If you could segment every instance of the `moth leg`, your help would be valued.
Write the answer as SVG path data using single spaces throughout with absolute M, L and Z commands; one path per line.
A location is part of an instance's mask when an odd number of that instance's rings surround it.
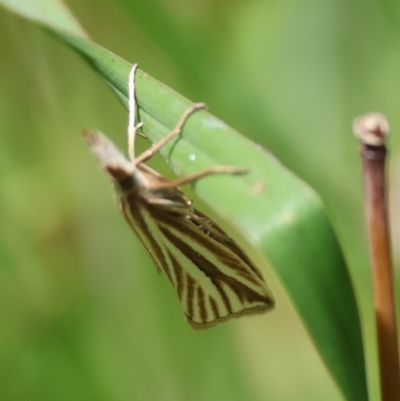
M 239 168 L 231 166 L 215 166 L 205 170 L 192 174 L 179 177 L 175 179 L 161 184 L 160 187 L 165 188 L 172 188 L 184 185 L 198 180 L 205 177 L 217 174 L 223 174 L 240 175 L 249 173 L 247 169 Z
M 140 155 L 133 161 L 135 165 L 137 165 L 144 162 L 150 158 L 161 148 L 181 133 L 183 127 L 189 118 L 195 111 L 199 110 L 206 109 L 206 105 L 203 103 L 195 103 L 188 109 L 184 113 L 180 119 L 176 126 L 166 137 L 162 139 Z
M 184 216 L 190 213 L 191 207 L 191 202 L 189 201 L 188 203 L 176 202 L 172 200 L 156 197 L 151 198 L 151 197 L 146 199 L 147 204 L 156 205 L 159 207 L 164 208 L 169 213 L 173 213 L 180 214 Z
M 128 106 L 129 112 L 127 133 L 128 135 L 128 151 L 131 162 L 134 163 L 135 159 L 134 147 L 135 145 L 135 139 L 137 131 L 143 124 L 142 122 L 135 124 L 136 111 L 135 90 L 135 74 L 139 64 L 134 64 L 131 69 L 129 76 L 128 87 Z

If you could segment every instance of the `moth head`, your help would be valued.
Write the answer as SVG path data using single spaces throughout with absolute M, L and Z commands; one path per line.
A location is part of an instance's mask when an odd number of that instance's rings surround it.
M 114 143 L 101 133 L 93 133 L 89 131 L 85 131 L 83 134 L 83 138 L 90 149 L 99 161 L 103 169 L 116 185 L 125 182 L 133 176 L 137 170 L 136 168 L 123 154 L 114 144 Z

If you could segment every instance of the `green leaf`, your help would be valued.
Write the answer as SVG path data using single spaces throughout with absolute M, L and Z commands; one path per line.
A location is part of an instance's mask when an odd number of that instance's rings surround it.
M 283 166 L 270 154 L 238 133 L 208 112 L 202 110 L 191 117 L 180 138 L 162 149 L 162 154 L 178 174 L 186 174 L 216 165 L 232 165 L 249 168 L 250 173 L 243 177 L 218 176 L 202 180 L 196 184 L 196 192 L 214 211 L 227 220 L 245 236 L 252 246 L 260 250 L 278 274 L 300 315 L 313 341 L 345 398 L 352 401 L 368 400 L 360 321 L 354 291 L 344 259 L 332 226 L 320 198 L 306 185 Z M 127 83 L 130 64 L 105 49 L 86 39 L 83 31 L 59 0 L 23 1 L 0 0 L 2 4 L 43 26 L 58 38 L 81 54 L 104 79 L 122 101 L 126 103 Z M 183 97 L 139 69 L 137 76 L 137 96 L 140 118 L 144 123 L 144 133 L 154 142 L 164 137 L 191 103 Z M 279 301 L 275 313 L 279 313 Z

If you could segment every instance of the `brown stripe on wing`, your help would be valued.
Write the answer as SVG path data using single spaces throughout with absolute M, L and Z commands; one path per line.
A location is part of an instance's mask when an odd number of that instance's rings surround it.
M 142 207 L 139 200 L 135 194 L 131 194 L 126 196 L 122 196 L 120 200 L 121 204 L 121 211 L 128 223 L 139 238 L 154 261 L 159 271 L 163 271 L 166 275 L 171 283 L 174 284 L 167 262 L 161 248 L 152 235 L 140 211 Z M 141 235 L 145 236 L 150 246 L 148 247 L 142 239 Z M 135 221 L 131 221 L 132 218 Z
M 225 232 L 220 226 L 213 221 L 207 216 L 197 209 L 193 210 L 195 216 L 205 220 L 207 223 L 207 225 L 211 225 L 212 229 L 220 233 L 222 236 L 212 235 L 213 239 L 225 246 L 231 249 L 233 253 L 234 253 L 247 264 L 256 275 L 261 279 L 263 279 L 262 275 L 258 268 L 254 265 L 250 258 L 247 255 L 231 237 L 227 234 Z
M 139 233 L 137 229 L 134 225 L 130 220 L 125 209 L 127 207 L 126 205 L 126 201 L 124 201 L 120 198 L 118 201 L 118 209 L 123 216 L 127 223 L 141 243 L 146 251 L 153 261 L 155 265 L 158 272 L 161 273 L 162 271 L 157 260 L 155 258 L 153 254 L 149 249 L 147 245 Z
M 195 290 L 196 288 L 196 281 L 188 274 L 186 274 L 187 295 L 186 299 L 187 315 L 191 317 L 192 316 L 194 315 L 193 303 Z
M 218 318 L 219 314 L 219 312 L 218 305 L 215 299 L 214 299 L 210 294 L 208 298 L 211 306 L 211 308 L 213 311 L 215 318 Z
M 180 263 L 179 262 L 172 253 L 168 250 L 168 254 L 172 263 L 174 269 L 176 281 L 177 283 L 176 290 L 180 301 L 182 302 L 185 278 L 185 273 Z
M 208 314 L 207 309 L 205 304 L 206 300 L 204 291 L 200 285 L 197 289 L 197 295 L 198 303 L 200 318 L 201 318 L 203 323 L 207 322 L 208 316 Z
M 235 273 L 257 286 L 261 285 L 259 279 L 263 280 L 258 271 L 253 269 L 252 264 L 248 265 L 246 262 L 249 260 L 247 256 L 243 259 L 244 252 L 232 241 L 235 246 L 231 248 L 231 243 L 227 243 L 226 241 L 217 241 L 213 236 L 209 236 L 202 231 L 189 217 L 178 217 L 165 212 L 161 213 L 155 208 L 148 209 L 151 215 L 157 222 L 160 228 L 167 226 L 169 226 L 180 232 L 184 235 L 189 237 L 203 247 L 211 252 L 221 263 L 235 271 Z M 237 250 L 241 250 L 239 254 L 235 254 Z M 224 238 L 228 235 L 224 233 Z M 256 276 L 252 273 L 257 273 Z
M 188 272 L 185 272 L 181 265 L 175 256 L 168 250 L 168 253 L 174 269 L 177 285 L 176 289 L 178 294 L 178 297 L 182 304 L 184 304 L 183 296 L 184 286 L 186 282 L 188 287 L 186 304 L 187 310 L 185 313 L 189 318 L 190 320 L 194 320 L 192 318 L 194 310 L 193 302 L 194 296 L 194 291 L 190 291 L 188 290 L 195 287 L 197 294 L 198 305 L 200 317 L 203 323 L 206 323 L 208 318 L 208 313 L 205 305 L 206 301 L 204 290 L 198 285 L 196 286 L 193 278 L 189 276 Z M 215 312 L 216 318 L 218 316 Z
M 197 267 L 209 278 L 219 294 L 225 307 L 229 313 L 232 313 L 232 307 L 229 299 L 223 289 L 221 284 L 227 283 L 236 294 L 237 281 L 234 279 L 223 274 L 213 263 L 209 261 L 203 256 L 194 250 L 186 243 L 174 235 L 167 229 L 163 227 L 159 227 L 162 232 L 169 241 L 177 248 Z M 242 300 L 241 296 L 237 294 L 240 300 Z
M 186 243 L 174 235 L 167 229 L 161 226 L 160 229 L 167 239 L 197 266 L 212 282 L 217 289 L 228 311 L 232 314 L 232 308 L 229 300 L 221 285 L 224 284 L 228 286 L 237 296 L 242 303 L 246 300 L 250 303 L 259 302 L 270 304 L 271 300 L 267 297 L 260 294 L 233 277 L 227 275 L 222 272 L 211 262 L 202 255 L 195 251 Z M 256 283 L 260 286 L 259 282 Z

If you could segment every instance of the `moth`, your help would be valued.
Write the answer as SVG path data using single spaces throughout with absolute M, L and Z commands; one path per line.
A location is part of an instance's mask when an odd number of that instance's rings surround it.
M 129 104 L 128 143 L 129 160 L 106 136 L 100 133 L 84 132 L 83 137 L 89 147 L 114 185 L 118 208 L 131 228 L 143 245 L 152 259 L 158 271 L 164 273 L 175 290 L 177 294 L 187 320 L 194 329 L 205 329 L 232 318 L 268 311 L 274 307 L 274 299 L 260 272 L 249 257 L 229 235 L 211 219 L 193 207 L 191 201 L 186 198 L 180 186 L 214 174 L 243 174 L 244 170 L 229 166 L 217 166 L 195 174 L 183 176 L 172 180 L 162 176 L 144 164 L 156 152 L 167 143 L 180 134 L 186 122 L 195 111 L 204 109 L 205 105 L 201 103 L 193 104 L 182 116 L 175 128 L 163 139 L 136 158 L 134 152 L 135 135 L 141 123 L 135 125 L 136 108 L 135 99 L 135 72 L 138 65 L 134 65 L 131 70 L 128 84 Z

